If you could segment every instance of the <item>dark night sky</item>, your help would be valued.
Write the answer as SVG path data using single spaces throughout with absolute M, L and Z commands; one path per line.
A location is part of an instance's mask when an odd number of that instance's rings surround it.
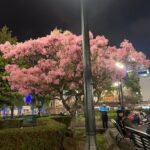
M 13 35 L 17 36 L 20 41 L 29 40 L 27 39 L 40 37 L 50 33 L 50 31 L 56 27 L 60 28 L 63 30 L 67 29 L 77 34 L 81 34 L 80 4 L 80 0 L 0 0 L 0 27 L 6 25 L 13 31 Z M 90 8 L 89 11 L 89 16 L 90 30 L 96 35 L 103 35 L 110 40 L 110 45 L 118 45 L 123 39 L 127 39 L 131 41 L 134 45 L 137 50 L 143 51 L 150 59 L 150 50 L 149 52 L 150 44 L 150 0 L 88 0 Z

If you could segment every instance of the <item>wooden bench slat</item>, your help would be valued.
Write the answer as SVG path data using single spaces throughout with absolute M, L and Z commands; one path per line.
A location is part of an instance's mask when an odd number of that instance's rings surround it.
M 139 145 L 143 146 L 143 143 L 139 141 L 136 141 L 138 144 Z
M 129 127 L 125 127 L 127 130 L 131 132 L 131 138 L 133 141 L 135 145 L 136 147 L 137 145 L 137 149 L 138 149 L 141 150 L 139 149 L 146 150 L 150 150 L 150 135 L 147 134 L 147 133 L 134 129 Z
M 150 146 L 150 141 L 144 141 L 145 144 L 149 144 Z
M 149 145 L 145 145 L 145 147 L 150 148 L 150 146 Z
M 145 138 L 141 138 L 145 141 L 148 141 L 149 143 L 150 140 L 149 140 Z
M 145 145 L 150 146 L 150 144 L 145 142 L 144 141 Z
M 134 138 L 139 139 L 141 140 L 140 136 L 133 135 Z

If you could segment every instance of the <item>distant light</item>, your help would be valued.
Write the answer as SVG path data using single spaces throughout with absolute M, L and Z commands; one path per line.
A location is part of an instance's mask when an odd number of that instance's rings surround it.
M 142 74 L 144 75 L 140 75 L 144 77 L 149 76 L 146 74 Z
M 118 87 L 120 84 L 120 82 L 115 82 L 114 84 L 113 82 L 113 87 Z
M 120 63 L 121 62 L 116 62 L 116 66 L 120 69 L 121 69 L 125 68 L 124 64 Z
M 150 109 L 150 106 L 142 106 L 142 109 Z
M 126 71 L 127 73 L 134 72 L 132 70 L 128 70 Z
M 31 102 L 32 95 L 31 97 L 31 95 L 27 95 L 25 99 L 26 99 L 25 102 L 26 100 L 26 104 L 30 104 Z

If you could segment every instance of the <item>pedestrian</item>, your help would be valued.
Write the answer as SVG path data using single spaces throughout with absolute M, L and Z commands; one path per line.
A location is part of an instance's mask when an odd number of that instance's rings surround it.
M 103 105 L 99 107 L 99 110 L 101 113 L 102 125 L 104 129 L 108 129 L 108 114 L 107 113 L 109 109 L 103 102 Z

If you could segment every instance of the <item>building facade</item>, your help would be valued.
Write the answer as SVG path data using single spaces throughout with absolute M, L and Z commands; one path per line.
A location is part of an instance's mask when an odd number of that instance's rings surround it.
M 148 69 L 144 69 L 146 70 L 140 70 L 139 69 L 138 74 L 140 78 L 140 85 L 141 89 L 142 99 L 144 101 L 149 101 L 150 103 L 150 73 Z

